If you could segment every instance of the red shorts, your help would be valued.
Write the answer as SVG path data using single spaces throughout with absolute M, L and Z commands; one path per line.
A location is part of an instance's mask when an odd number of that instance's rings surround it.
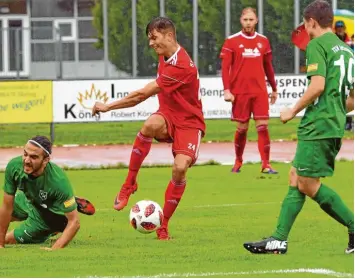
M 245 94 L 239 94 L 235 95 L 235 100 L 232 106 L 232 115 L 231 120 L 241 122 L 248 122 L 252 113 L 255 120 L 269 119 L 269 101 L 268 94 L 264 94 L 255 95 Z
M 168 133 L 170 138 L 165 140 L 155 139 L 160 142 L 165 142 L 172 143 L 172 151 L 174 158 L 178 154 L 183 154 L 188 156 L 192 158 L 191 166 L 197 161 L 199 153 L 199 149 L 202 136 L 202 131 L 196 128 L 186 128 L 176 127 L 173 122 L 171 117 L 167 114 L 163 113 L 159 111 L 154 114 L 158 114 L 164 117 L 167 127 Z

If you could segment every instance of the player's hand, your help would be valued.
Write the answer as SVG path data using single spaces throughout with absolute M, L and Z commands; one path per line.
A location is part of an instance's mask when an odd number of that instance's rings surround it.
M 275 104 L 276 101 L 278 97 L 278 95 L 277 91 L 274 91 L 271 93 L 270 102 L 272 105 Z
M 49 247 L 42 247 L 39 249 L 43 250 L 48 251 L 53 251 L 53 249 Z
M 235 98 L 234 95 L 229 91 L 231 90 L 224 90 L 224 100 L 227 102 L 231 102 L 233 103 Z
M 96 102 L 92 109 L 92 116 L 99 115 L 100 112 L 107 112 L 109 110 L 107 105 L 100 102 Z
M 4 246 L 0 246 L 0 250 L 2 248 L 6 248 Z
M 286 123 L 291 120 L 295 117 L 295 114 L 292 108 L 285 108 L 281 110 L 280 114 L 280 118 L 283 123 Z

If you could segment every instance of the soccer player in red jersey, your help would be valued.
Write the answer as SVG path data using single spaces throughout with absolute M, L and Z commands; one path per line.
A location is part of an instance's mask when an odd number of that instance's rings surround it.
M 198 71 L 188 54 L 178 43 L 176 39 L 176 30 L 172 21 L 164 17 L 159 17 L 152 20 L 147 26 L 146 31 L 149 41 L 149 46 L 153 48 L 159 57 L 158 75 L 156 79 L 148 83 L 145 87 L 132 92 L 125 97 L 109 104 L 105 104 L 97 102 L 93 108 L 92 114 L 135 106 L 152 96 L 158 93 L 159 105 L 159 110 L 146 120 L 135 140 L 131 155 L 128 174 L 124 183 L 114 202 L 115 210 L 121 210 L 127 205 L 130 195 L 136 191 L 138 187 L 136 177 L 145 158 L 149 153 L 153 139 L 162 142 L 172 142 L 172 152 L 174 156 L 174 162 L 172 170 L 172 178 L 167 186 L 163 211 L 164 217 L 162 227 L 156 231 L 159 240 L 169 240 L 168 223 L 178 205 L 186 187 L 186 173 L 189 167 L 195 163 L 198 157 L 200 141 L 205 132 L 205 126 L 199 89 L 200 85 Z
M 228 102 L 232 102 L 232 116 L 231 120 L 237 122 L 237 129 L 234 137 L 236 160 L 231 172 L 239 172 L 242 166 L 243 160 L 243 154 L 246 143 L 250 117 L 252 112 L 258 134 L 258 147 L 261 157 L 263 173 L 274 174 L 278 173 L 270 166 L 270 139 L 268 130 L 269 108 L 269 101 L 265 78 L 266 76 L 272 88 L 271 100 L 271 104 L 274 104 L 277 98 L 277 90 L 272 62 L 272 51 L 268 39 L 264 36 L 255 32 L 255 27 L 258 21 L 255 9 L 249 7 L 243 10 L 240 20 L 242 27 L 242 31 L 228 37 L 224 43 L 220 55 L 222 62 L 222 77 L 224 89 L 224 99 Z

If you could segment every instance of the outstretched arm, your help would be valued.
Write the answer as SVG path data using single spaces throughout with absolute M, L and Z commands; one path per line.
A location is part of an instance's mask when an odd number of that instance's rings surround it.
M 5 242 L 5 238 L 8 227 L 11 220 L 11 217 L 13 210 L 14 196 L 6 193 L 4 193 L 3 203 L 0 209 L 0 248 L 4 248 Z
M 295 105 L 293 108 L 287 108 L 281 111 L 280 113 L 280 117 L 282 122 L 285 123 L 292 119 L 301 111 L 313 102 L 323 93 L 325 86 L 325 79 L 323 76 L 319 76 L 317 75 L 318 76 L 313 76 L 311 77 L 311 81 L 305 93 L 304 94 Z
M 93 116 L 99 113 L 100 112 L 105 112 L 113 110 L 131 107 L 135 106 L 140 103 L 152 96 L 156 94 L 161 90 L 156 81 L 154 80 L 146 85 L 145 87 L 132 92 L 128 95 L 121 99 L 113 102 L 107 105 L 99 102 L 96 102 L 92 110 L 92 114 Z
M 64 248 L 74 237 L 80 228 L 80 223 L 78 214 L 77 210 L 75 210 L 64 215 L 68 218 L 68 223 L 63 233 L 52 246 L 52 250 L 57 249 Z

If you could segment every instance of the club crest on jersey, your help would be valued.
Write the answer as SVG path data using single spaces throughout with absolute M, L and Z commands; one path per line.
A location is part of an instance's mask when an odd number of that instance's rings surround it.
M 47 194 L 48 196 L 47 192 L 45 192 L 42 190 L 39 191 L 39 196 L 41 200 L 46 200 L 47 198 Z
M 257 57 L 261 55 L 259 50 L 258 49 L 258 48 L 253 49 L 245 48 L 243 53 L 242 54 L 243 57 L 253 58 Z
M 262 44 L 261 43 L 257 43 L 257 47 L 261 49 L 262 48 Z

